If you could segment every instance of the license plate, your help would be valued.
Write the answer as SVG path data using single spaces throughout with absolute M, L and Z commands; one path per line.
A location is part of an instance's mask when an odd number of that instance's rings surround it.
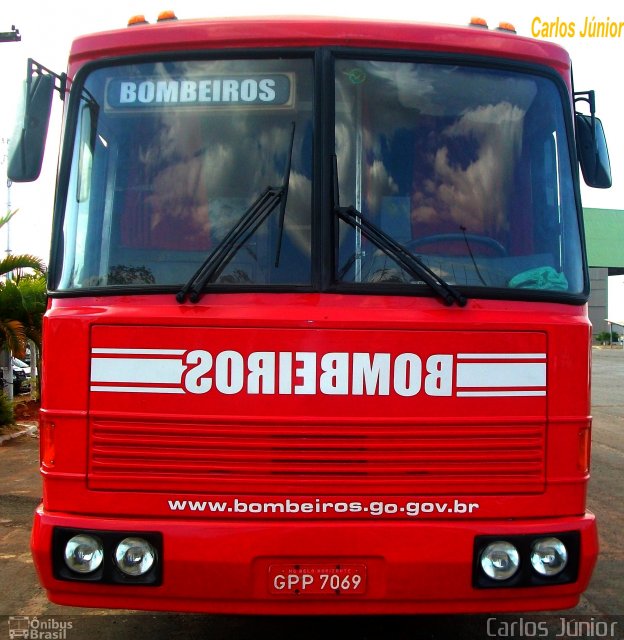
M 277 595 L 293 595 L 297 596 L 314 595 L 340 596 L 345 595 L 359 595 L 366 592 L 366 566 L 362 564 L 337 564 L 332 563 L 320 564 L 313 564 L 278 564 L 269 566 L 268 576 L 270 593 Z

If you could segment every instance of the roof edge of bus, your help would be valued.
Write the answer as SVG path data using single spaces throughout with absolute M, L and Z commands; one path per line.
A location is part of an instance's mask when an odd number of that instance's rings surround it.
M 417 47 L 419 51 L 491 56 L 547 64 L 563 71 L 570 67 L 570 59 L 566 50 L 558 44 L 498 30 L 477 29 L 466 24 L 460 26 L 379 19 L 319 16 L 262 16 L 170 20 L 84 35 L 73 41 L 69 63 L 80 64 L 89 60 L 122 55 L 163 52 L 183 49 L 189 51 L 210 48 L 248 48 L 308 46 L 344 46 L 397 49 Z

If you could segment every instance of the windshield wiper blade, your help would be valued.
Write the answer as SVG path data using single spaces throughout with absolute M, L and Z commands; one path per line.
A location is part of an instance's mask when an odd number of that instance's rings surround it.
M 204 286 L 221 272 L 240 248 L 272 212 L 280 201 L 283 191 L 282 187 L 274 187 L 268 186 L 263 191 L 249 207 L 234 226 L 183 287 L 176 295 L 176 299 L 180 304 L 188 297 L 191 302 L 197 302 Z
M 450 306 L 454 303 L 461 307 L 466 306 L 467 298 L 463 294 L 430 269 L 423 261 L 400 244 L 375 224 L 363 217 L 362 213 L 352 206 L 346 207 L 339 207 L 337 168 L 337 159 L 335 155 L 333 170 L 334 175 L 333 196 L 334 201 L 333 208 L 335 215 L 351 226 L 357 229 L 382 251 L 413 277 L 427 284 L 442 300 L 445 305 Z
M 434 272 L 421 260 L 416 256 L 408 251 L 382 230 L 362 216 L 361 212 L 351 206 L 346 208 L 340 207 L 334 207 L 335 214 L 350 225 L 361 230 L 362 234 L 412 276 L 427 284 L 443 301 L 448 307 L 454 303 L 462 307 L 466 305 L 467 299 L 464 295 Z
M 282 186 L 278 187 L 267 186 L 247 209 L 214 250 L 200 266 L 190 279 L 176 295 L 176 299 L 179 303 L 183 303 L 187 296 L 192 303 L 197 302 L 205 285 L 219 275 L 240 249 L 256 231 L 281 202 L 278 244 L 276 259 L 276 265 L 279 261 L 279 254 L 282 236 L 286 202 L 288 191 L 295 127 L 294 121 L 291 130 L 290 144 Z

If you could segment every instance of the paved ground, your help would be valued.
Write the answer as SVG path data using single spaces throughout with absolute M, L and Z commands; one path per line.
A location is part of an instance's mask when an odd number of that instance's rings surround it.
M 624 355 L 623 349 L 603 350 L 594 350 L 594 363 L 592 375 L 592 412 L 594 417 L 592 447 L 592 478 L 589 489 L 589 506 L 599 519 L 600 553 L 597 569 L 584 600 L 593 608 L 604 613 L 624 614 L 624 537 L 622 533 L 624 518 Z
M 36 580 L 28 546 L 32 512 L 39 500 L 40 482 L 36 469 L 38 465 L 38 439 L 27 435 L 4 444 L 0 449 L 0 638 L 9 638 L 9 615 L 13 627 L 31 623 L 36 615 L 38 620 L 72 627 L 56 630 L 58 640 L 77 640 L 97 638 L 152 640 L 156 638 L 290 638 L 304 639 L 320 637 L 406 639 L 478 639 L 490 637 L 597 637 L 624 638 L 624 538 L 622 534 L 624 504 L 624 350 L 595 350 L 593 376 L 593 413 L 594 417 L 592 477 L 589 495 L 590 507 L 599 517 L 601 550 L 598 565 L 590 587 L 577 608 L 565 613 L 566 621 L 582 621 L 588 624 L 586 633 L 578 633 L 579 627 L 569 626 L 562 636 L 560 615 L 547 618 L 526 615 L 524 628 L 488 624 L 488 616 L 454 616 L 323 618 L 228 617 L 185 615 L 151 615 L 75 609 L 50 604 Z M 604 621 L 617 624 L 613 627 L 596 626 Z M 14 616 L 29 616 L 30 621 L 16 620 Z M 547 631 L 539 625 L 543 619 L 548 626 Z

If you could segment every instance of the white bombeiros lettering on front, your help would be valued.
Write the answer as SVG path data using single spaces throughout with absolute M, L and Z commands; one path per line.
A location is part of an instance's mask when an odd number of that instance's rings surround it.
M 281 395 L 389 395 L 391 389 L 398 395 L 406 397 L 416 396 L 424 388 L 426 394 L 433 396 L 448 396 L 452 395 L 453 367 L 453 357 L 449 355 L 435 355 L 427 358 L 424 371 L 421 358 L 414 353 L 404 353 L 391 360 L 390 354 L 376 354 L 339 352 L 323 354 L 320 358 L 313 352 L 253 352 L 245 360 L 241 353 L 233 351 L 221 351 L 215 358 L 209 351 L 194 350 L 185 355 L 186 369 L 182 379 L 183 388 L 191 394 L 205 394 L 213 389 L 227 395 L 240 393 L 270 395 L 277 393 Z
M 232 349 L 214 353 L 200 348 L 188 351 L 169 349 L 110 349 L 98 347 L 92 350 L 91 367 L 91 391 L 104 392 L 157 393 L 202 395 L 212 393 L 230 396 L 243 393 L 249 395 L 397 396 L 410 398 L 420 394 L 433 397 L 487 397 L 546 396 L 546 354 L 434 354 L 422 357 L 412 352 L 399 353 L 331 352 L 321 354 L 307 351 L 255 351 L 247 355 Z
M 119 86 L 119 93 L 118 100 L 120 105 L 148 104 L 209 103 L 273 103 L 276 99 L 276 80 L 272 78 L 250 78 L 240 79 L 181 80 L 144 80 L 140 82 L 130 81 L 120 81 Z

